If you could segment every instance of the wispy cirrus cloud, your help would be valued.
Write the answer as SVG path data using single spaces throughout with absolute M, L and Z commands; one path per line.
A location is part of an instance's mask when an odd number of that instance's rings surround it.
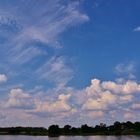
M 62 57 L 53 57 L 39 68 L 38 68 L 36 72 L 41 79 L 45 79 L 49 81 L 54 83 L 59 86 L 63 86 L 62 87 L 66 85 L 69 80 L 71 80 L 72 76 L 73 71 L 72 73 L 72 71 L 66 63 L 64 58 Z
M 89 17 L 80 10 L 80 6 L 81 2 L 77 0 L 69 2 L 69 1 L 65 2 L 58 0 L 50 1 L 52 0 L 28 1 L 17 0 L 12 3 L 8 1 L 0 1 L 0 39 L 1 37 L 0 43 L 2 44 L 1 51 L 2 52 L 1 59 L 3 59 L 0 66 L 4 69 L 10 69 L 10 75 L 15 74 L 19 76 L 22 73 L 27 73 L 31 75 L 36 74 L 31 72 L 36 71 L 40 71 L 44 73 L 50 77 L 46 80 L 52 81 L 55 83 L 59 81 L 62 73 L 55 72 L 55 79 L 54 76 L 51 77 L 53 67 L 50 72 L 46 69 L 45 73 L 45 67 L 50 67 L 49 64 L 52 60 L 54 65 L 60 65 L 60 61 L 56 60 L 55 64 L 53 59 L 49 58 L 47 54 L 49 53 L 47 47 L 51 48 L 53 53 L 52 52 L 51 57 L 55 56 L 55 50 L 60 48 L 63 46 L 59 43 L 59 39 L 63 33 L 63 32 L 76 25 L 78 25 L 88 21 Z M 66 80 L 70 79 L 70 73 L 71 69 L 63 63 L 63 65 L 61 69 L 64 73 L 64 77 L 61 76 L 64 79 L 62 83 L 66 83 Z M 46 59 L 42 59 L 43 62 L 38 63 L 42 57 L 46 57 Z M 34 65 L 34 68 L 29 66 Z M 31 77 L 36 77 L 35 75 Z M 37 58 L 40 57 L 40 59 Z M 16 7 L 15 5 L 16 2 Z
M 33 41 L 44 43 L 47 45 L 55 46 L 55 47 L 59 45 L 59 43 L 58 36 L 70 27 L 74 26 L 74 25 L 82 23 L 89 20 L 89 17 L 85 14 L 81 13 L 79 9 L 80 2 L 77 1 L 73 2 L 63 2 L 59 0 L 51 1 L 50 0 L 46 1 L 42 0 L 38 2 L 32 1 L 21 1 L 17 2 L 17 7 L 14 6 L 10 8 L 10 7 L 7 1 L 5 9 L 1 9 L 3 16 L 1 20 L 1 25 L 3 30 L 5 30 L 5 34 L 9 36 L 9 28 L 14 37 L 10 35 L 11 39 L 10 44 L 12 43 L 11 48 L 16 54 L 15 49 L 15 48 L 19 50 L 21 49 L 21 52 L 17 52 L 22 54 L 22 48 L 25 47 L 30 47 L 30 43 Z M 24 7 L 26 4 L 26 10 Z M 13 30 L 17 31 L 19 32 L 14 32 Z M 28 53 L 27 56 L 25 57 L 28 57 Z
M 33 104 L 33 99 L 29 94 L 24 92 L 22 89 L 18 88 L 14 89 L 11 89 L 9 96 L 9 99 L 7 100 L 5 105 L 3 105 L 7 108 L 11 108 L 22 109 L 33 109 L 34 107 L 33 108 L 34 102 Z

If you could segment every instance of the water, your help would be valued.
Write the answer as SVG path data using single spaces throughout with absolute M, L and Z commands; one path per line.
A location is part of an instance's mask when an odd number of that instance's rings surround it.
M 0 140 L 140 140 L 140 136 L 70 136 L 66 137 L 68 136 L 63 136 L 55 138 L 49 138 L 46 136 L 0 136 Z

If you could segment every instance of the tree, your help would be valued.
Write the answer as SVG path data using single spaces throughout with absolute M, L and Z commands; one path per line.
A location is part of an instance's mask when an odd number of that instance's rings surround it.
M 71 126 L 69 125 L 65 125 L 63 129 L 64 134 L 70 134 L 71 132 Z
M 115 134 L 118 135 L 122 134 L 122 126 L 120 122 L 117 121 L 115 122 L 113 127 L 114 127 Z
M 114 128 L 116 131 L 121 130 L 121 123 L 117 121 L 114 123 Z
M 134 128 L 136 131 L 140 131 L 140 122 L 135 122 L 134 124 Z
M 81 128 L 82 133 L 88 133 L 86 134 L 91 133 L 92 133 L 92 127 L 90 127 L 86 124 L 84 125 L 82 125 Z
M 125 124 L 126 129 L 133 129 L 133 123 L 129 121 L 128 120 Z
M 53 137 L 58 137 L 60 134 L 60 129 L 58 125 L 51 125 L 48 129 L 48 136 Z

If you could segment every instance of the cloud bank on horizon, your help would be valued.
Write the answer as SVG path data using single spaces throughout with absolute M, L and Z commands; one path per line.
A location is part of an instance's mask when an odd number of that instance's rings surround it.
M 13 1 L 7 0 L 0 0 L 0 49 L 1 53 L 0 58 L 0 92 L 1 96 L 0 103 L 0 126 L 47 126 L 56 123 L 60 125 L 71 124 L 71 125 L 94 124 L 101 122 L 110 123 L 116 121 L 124 121 L 128 120 L 133 121 L 138 121 L 140 116 L 140 78 L 137 72 L 139 68 L 138 60 L 140 59 L 138 52 L 139 38 L 139 27 L 140 21 L 135 21 L 133 25 L 124 26 L 122 19 L 131 21 L 137 5 L 140 4 L 139 0 L 135 0 L 132 6 L 129 0 L 125 6 L 119 0 L 114 8 L 110 0 L 106 2 L 103 0 L 89 0 L 85 1 L 79 0 L 72 1 L 56 0 L 41 0 L 37 1 L 33 0 L 17 0 Z M 116 16 L 118 22 L 118 26 L 114 20 L 114 14 L 110 15 L 119 4 L 122 4 L 120 9 L 125 9 L 120 16 L 119 12 Z M 132 13 L 128 12 L 127 8 L 132 8 Z M 131 44 L 135 45 L 133 49 Z M 98 78 L 91 78 L 93 77 L 100 77 Z

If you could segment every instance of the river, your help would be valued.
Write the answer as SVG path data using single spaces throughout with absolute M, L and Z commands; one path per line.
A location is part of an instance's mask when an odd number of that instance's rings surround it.
M 140 136 L 62 136 L 54 138 L 50 138 L 46 136 L 0 136 L 0 140 L 140 140 Z

